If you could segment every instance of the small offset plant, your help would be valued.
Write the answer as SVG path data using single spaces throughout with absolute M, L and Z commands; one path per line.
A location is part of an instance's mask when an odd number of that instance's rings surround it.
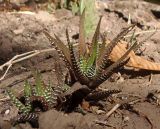
M 121 39 L 129 32 L 134 28 L 134 25 L 129 26 L 131 27 L 126 28 L 119 34 L 106 46 L 106 42 L 104 36 L 103 38 L 103 42 L 100 46 L 99 42 L 100 32 L 100 27 L 102 16 L 99 21 L 90 46 L 89 48 L 85 42 L 84 26 L 85 16 L 85 9 L 83 13 L 81 16 L 80 20 L 79 39 L 78 46 L 78 50 L 75 55 L 75 50 L 73 45 L 74 44 L 70 42 L 68 31 L 66 29 L 66 35 L 67 39 L 68 47 L 64 45 L 64 44 L 56 34 L 55 34 L 53 38 L 48 32 L 44 32 L 47 37 L 58 52 L 60 56 L 64 60 L 69 71 L 69 74 L 71 78 L 71 84 L 72 84 L 78 81 L 79 82 L 83 85 L 85 85 L 90 89 L 94 90 L 93 89 L 97 88 L 100 84 L 107 80 L 112 74 L 114 72 L 124 65 L 130 60 L 127 56 L 129 53 L 137 47 L 137 42 L 134 42 L 133 44 L 128 50 L 117 62 L 113 63 L 109 58 L 109 56 L 112 51 L 112 50 Z
M 24 95 L 23 97 L 19 99 L 15 97 L 11 90 L 7 90 L 7 92 L 13 103 L 19 110 L 19 114 L 16 119 L 17 120 L 13 120 L 17 123 L 25 122 L 27 121 L 34 125 L 38 119 L 38 114 L 37 114 L 39 110 L 42 111 L 46 111 L 56 106 L 57 104 L 58 95 L 63 91 L 61 89 L 58 85 L 53 91 L 53 89 L 50 84 L 48 86 L 44 85 L 44 84 L 39 73 L 36 73 L 35 76 L 35 85 L 29 85 L 31 84 L 27 81 L 25 82 L 24 87 Z

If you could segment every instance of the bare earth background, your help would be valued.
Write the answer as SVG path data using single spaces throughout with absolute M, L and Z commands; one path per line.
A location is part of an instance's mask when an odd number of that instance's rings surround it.
M 55 32 L 63 41 L 66 41 L 64 29 L 68 27 L 71 37 L 75 37 L 78 32 L 78 28 L 79 20 L 78 16 L 74 16 L 70 11 L 63 9 L 55 11 L 52 15 L 44 11 L 39 11 L 38 13 L 28 14 L 14 12 L 0 13 L 0 65 L 11 59 L 14 55 L 26 52 L 31 50 L 49 48 L 51 47 L 49 42 L 42 32 L 42 30 L 47 29 L 52 36 Z M 130 13 L 132 22 L 138 24 L 137 31 L 160 28 L 160 6 L 144 2 L 144 1 L 133 1 L 132 3 L 128 1 L 109 1 L 98 1 L 97 6 L 99 14 L 103 14 L 103 18 L 101 28 L 102 32 L 106 31 L 109 32 L 109 38 L 112 38 L 119 33 L 122 28 L 127 26 L 128 17 L 129 11 Z M 40 70 L 43 78 L 46 83 L 50 80 L 53 85 L 57 83 L 54 68 L 54 61 L 57 60 L 55 51 L 39 55 L 28 60 L 15 64 L 11 69 L 4 80 L 0 84 L 0 100 L 5 97 L 5 88 L 10 87 L 18 94 L 22 91 L 25 78 L 26 79 L 33 80 L 32 76 L 30 71 L 35 68 Z M 109 129 L 113 127 L 95 124 L 94 119 L 102 118 L 105 114 L 89 113 L 83 116 L 81 113 L 74 113 L 66 114 L 53 110 L 40 114 L 40 129 Z M 127 73 L 119 71 L 122 74 L 119 80 L 114 80 L 114 76 L 112 81 L 106 81 L 101 87 L 109 89 L 121 89 L 123 93 L 139 95 L 145 98 L 149 92 L 153 90 L 160 90 L 160 74 L 153 73 L 151 83 L 149 80 L 151 72 L 144 71 L 142 72 L 134 72 L 130 69 Z M 112 125 L 117 129 L 151 129 L 150 124 L 142 117 L 130 112 L 123 110 L 123 116 L 119 116 L 118 114 L 112 115 L 108 120 L 108 124 Z M 140 54 L 145 58 L 156 62 L 160 62 L 160 32 L 158 32 L 139 48 L 144 51 Z M 150 118 L 155 129 L 160 129 L 160 110 L 159 106 L 146 102 L 135 104 L 134 106 Z M 10 120 L 16 113 L 15 107 L 8 101 L 0 101 L 0 129 L 10 129 L 12 125 L 6 120 Z M 31 129 L 30 124 L 22 124 L 15 129 Z M 141 40 L 151 34 L 144 34 L 138 39 Z M 106 110 L 112 109 L 106 105 Z M 154 15 L 154 12 L 158 12 L 158 15 Z M 4 71 L 0 71 L 0 75 L 2 75 Z M 128 121 L 124 121 L 124 118 L 128 118 Z M 64 68 L 64 65 L 62 61 L 61 63 Z M 9 114 L 5 112 L 9 110 Z

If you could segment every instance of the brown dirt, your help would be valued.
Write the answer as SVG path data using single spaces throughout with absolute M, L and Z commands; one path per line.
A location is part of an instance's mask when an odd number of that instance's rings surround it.
M 54 14 L 50 14 L 46 12 L 41 11 L 36 14 L 31 15 L 18 13 L 0 13 L 0 65 L 7 61 L 15 55 L 31 50 L 47 48 L 51 47 L 48 41 L 42 32 L 43 29 L 47 29 L 51 34 L 55 33 L 64 41 L 66 42 L 64 30 L 67 26 L 72 37 L 78 33 L 78 16 L 73 16 L 70 11 L 63 9 L 60 10 L 56 10 Z M 88 113 L 84 115 L 74 112 L 67 114 L 53 110 L 41 114 L 39 119 L 40 129 L 91 129 L 107 129 L 115 127 L 117 129 L 149 129 L 152 127 L 144 117 L 122 109 L 122 113 L 116 113 L 109 118 L 107 124 L 114 126 L 111 127 L 103 125 L 99 125 L 94 122 L 96 119 L 100 119 L 104 117 L 104 114 L 100 115 L 93 113 Z M 101 28 L 102 32 L 105 31 L 110 32 L 109 35 L 110 38 L 119 33 L 121 29 L 127 25 L 128 16 L 128 12 L 130 12 L 132 22 L 138 24 L 137 31 L 151 29 L 156 27 L 160 29 L 160 19 L 154 15 L 151 10 L 156 10 L 160 9 L 159 6 L 141 1 L 131 3 L 127 1 L 112 1 L 104 2 L 100 1 L 97 5 L 100 14 L 103 14 L 103 18 Z M 57 82 L 54 69 L 54 62 L 56 59 L 56 52 L 48 52 L 19 63 L 15 64 L 11 69 L 4 80 L 0 84 L 0 99 L 2 99 L 6 96 L 5 91 L 5 87 L 11 87 L 17 94 L 23 89 L 24 79 L 34 80 L 33 79 L 30 71 L 35 68 L 40 70 L 43 78 L 46 84 L 49 79 L 54 86 Z M 103 83 L 101 87 L 109 89 L 121 89 L 123 94 L 131 94 L 138 95 L 144 98 L 153 90 L 160 90 L 160 74 L 153 73 L 151 81 L 149 83 L 150 74 L 153 72 L 128 70 L 126 71 L 119 71 L 122 75 L 120 79 L 112 82 L 110 80 Z M 160 58 L 159 54 L 160 50 L 160 44 L 159 31 L 154 36 L 149 39 L 146 43 L 142 45 L 140 49 L 145 51 L 141 55 L 148 59 L 153 60 L 156 62 L 160 62 Z M 160 129 L 160 110 L 159 106 L 146 102 L 141 102 L 134 105 L 134 107 L 147 116 L 152 122 L 154 129 Z M 8 121 L 12 117 L 16 115 L 15 110 L 9 101 L 0 101 L 0 129 L 10 129 L 11 125 Z M 21 124 L 15 128 L 17 129 L 24 128 L 31 129 L 30 124 Z M 106 112 L 110 110 L 114 105 L 105 105 Z M 140 40 L 144 39 L 147 34 L 142 35 L 139 39 Z M 4 71 L 0 71 L 0 75 L 2 75 Z M 9 114 L 5 114 L 9 110 Z M 62 66 L 64 66 L 62 61 Z M 124 120 L 128 118 L 128 120 Z

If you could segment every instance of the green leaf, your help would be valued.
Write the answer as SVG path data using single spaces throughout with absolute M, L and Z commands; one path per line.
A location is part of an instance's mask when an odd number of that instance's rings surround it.
M 84 57 L 80 57 L 79 61 L 79 65 L 82 72 L 85 73 L 87 72 L 87 61 Z
M 97 26 L 96 30 L 93 37 L 92 42 L 90 53 L 90 56 L 88 60 L 87 67 L 89 68 L 93 66 L 97 67 L 96 66 L 96 61 L 98 54 L 99 47 L 98 42 L 98 40 L 100 32 L 100 26 L 102 17 L 101 16 Z
M 20 102 L 14 95 L 11 90 L 10 91 L 8 88 L 7 93 L 9 96 L 13 104 L 18 108 L 20 112 L 24 113 L 28 113 L 31 111 L 29 109 L 25 107 L 25 105 Z
M 32 95 L 31 86 L 28 81 L 25 81 L 24 88 L 24 96 L 26 97 L 30 97 Z
M 55 105 L 57 102 L 57 94 L 55 97 L 53 90 L 51 86 L 51 82 L 49 80 L 49 85 L 47 86 L 46 87 L 44 91 L 45 92 L 44 97 L 46 101 L 47 103 L 48 101 L 49 107 L 51 107 L 55 106 Z
M 80 14 L 82 15 L 83 12 L 85 8 L 85 4 L 84 0 L 80 0 Z
M 36 89 L 35 93 L 36 91 L 36 96 L 43 96 L 44 94 L 44 89 L 41 77 L 40 73 L 36 72 L 35 73 L 34 75 L 35 79 L 35 91 Z
M 85 0 L 81 2 L 84 2 L 84 4 L 82 3 L 83 6 L 80 8 L 84 9 L 85 8 L 86 12 L 85 19 L 85 23 L 84 21 L 85 25 L 85 28 L 84 26 L 85 30 L 85 37 L 89 37 L 94 31 L 96 27 L 97 18 L 97 14 L 95 4 L 95 0 Z

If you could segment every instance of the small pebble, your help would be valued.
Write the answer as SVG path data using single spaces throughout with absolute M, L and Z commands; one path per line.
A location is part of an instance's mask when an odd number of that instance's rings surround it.
M 9 109 L 5 111 L 5 115 L 7 115 L 11 112 L 10 111 Z
M 20 28 L 20 29 L 13 30 L 13 32 L 15 35 L 22 34 L 24 30 L 24 28 Z
M 130 119 L 128 116 L 126 117 L 124 117 L 123 121 L 126 122 L 128 122 Z

